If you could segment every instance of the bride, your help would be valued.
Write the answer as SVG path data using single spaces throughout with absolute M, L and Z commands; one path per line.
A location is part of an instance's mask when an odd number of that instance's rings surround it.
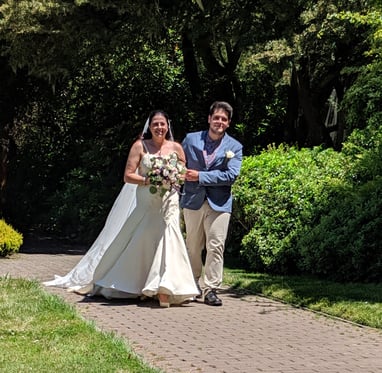
M 180 304 L 198 294 L 180 227 L 179 220 L 180 211 L 177 179 L 167 179 L 162 184 L 158 184 L 159 176 L 159 169 L 153 169 L 152 164 L 170 164 L 179 172 L 185 163 L 185 156 L 181 145 L 173 140 L 169 119 L 165 112 L 158 110 L 151 113 L 145 125 L 142 138 L 133 144 L 128 156 L 124 176 L 125 183 L 110 212 L 103 229 L 89 250 L 76 266 L 66 275 L 44 283 L 47 286 L 63 287 L 80 294 L 102 295 L 108 299 L 115 298 L 132 298 L 142 296 L 157 297 L 161 307 L 168 307 L 172 304 Z M 169 169 L 164 174 L 169 174 Z

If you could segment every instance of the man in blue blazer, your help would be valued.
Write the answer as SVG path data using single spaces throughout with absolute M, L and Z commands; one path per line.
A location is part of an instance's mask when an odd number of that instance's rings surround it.
M 185 178 L 185 183 L 180 203 L 183 209 L 186 232 L 186 243 L 195 280 L 200 289 L 204 303 L 214 306 L 221 306 L 222 302 L 216 292 L 222 284 L 223 275 L 224 253 L 225 243 L 232 210 L 232 199 L 231 188 L 240 172 L 242 160 L 242 145 L 226 133 L 231 121 L 233 109 L 227 102 L 217 101 L 211 105 L 208 117 L 209 129 L 204 131 L 189 133 L 182 142 L 186 157 L 187 172 Z M 206 248 L 206 256 L 203 276 L 202 252 Z

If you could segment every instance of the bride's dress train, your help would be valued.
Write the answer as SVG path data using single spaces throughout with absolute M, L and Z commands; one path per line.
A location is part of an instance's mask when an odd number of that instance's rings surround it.
M 169 295 L 169 303 L 174 304 L 179 304 L 198 294 L 184 241 L 179 224 L 179 194 L 174 190 L 168 191 L 162 198 L 159 193 L 151 194 L 149 186 L 143 187 L 125 183 L 110 212 L 103 229 L 90 249 L 75 267 L 63 277 L 55 276 L 55 280 L 43 283 L 48 286 L 64 287 L 81 294 L 102 295 L 108 298 L 127 298 L 145 296 L 152 297 L 160 293 Z M 142 160 L 141 173 L 146 175 L 145 157 L 153 157 L 146 153 Z

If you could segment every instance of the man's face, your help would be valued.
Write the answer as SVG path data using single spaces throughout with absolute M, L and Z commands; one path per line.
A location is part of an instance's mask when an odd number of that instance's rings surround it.
M 218 136 L 222 136 L 230 124 L 230 120 L 228 119 L 228 115 L 226 111 L 222 109 L 216 109 L 213 114 L 208 116 L 209 129 L 213 134 Z

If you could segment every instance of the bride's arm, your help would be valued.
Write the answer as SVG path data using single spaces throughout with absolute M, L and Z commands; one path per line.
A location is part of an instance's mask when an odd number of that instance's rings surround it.
M 146 178 L 140 175 L 136 172 L 140 164 L 141 158 L 143 153 L 143 149 L 142 142 L 138 139 L 133 145 L 130 150 L 126 164 L 124 174 L 124 182 L 127 183 L 142 185 L 146 185 L 150 182 Z
M 178 157 L 179 162 L 183 163 L 184 165 L 186 162 L 186 157 L 183 149 L 180 143 L 174 142 L 174 149 Z

